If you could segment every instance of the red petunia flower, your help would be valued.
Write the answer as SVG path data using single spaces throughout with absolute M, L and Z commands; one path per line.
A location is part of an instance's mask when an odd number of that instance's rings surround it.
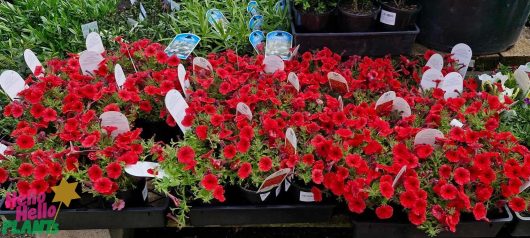
M 482 203 L 476 203 L 473 209 L 473 214 L 475 218 L 477 221 L 482 220 L 489 222 L 489 221 L 486 216 L 487 212 L 487 210 L 484 204 Z
M 223 150 L 223 154 L 225 158 L 230 159 L 234 158 L 237 152 L 236 147 L 233 145 L 230 145 L 226 146 Z
M 34 141 L 33 137 L 26 135 L 21 135 L 16 139 L 16 143 L 20 149 L 31 149 L 35 145 L 35 141 Z
M 381 152 L 383 148 L 377 141 L 373 140 L 372 140 L 363 148 L 363 152 L 367 155 L 369 155 L 376 154 Z
M 413 208 L 415 204 L 417 199 L 417 195 L 412 191 L 406 191 L 400 194 L 400 202 L 403 207 L 408 208 Z
M 225 191 L 223 187 L 221 185 L 217 185 L 214 190 L 213 193 L 214 198 L 221 202 L 224 202 L 226 200 L 224 195 Z
M 421 145 L 416 145 L 416 148 L 415 146 L 414 151 L 416 154 L 420 159 L 424 159 L 430 156 L 434 150 L 434 149 L 431 145 L 427 144 L 419 144 Z
M 388 199 L 390 199 L 394 194 L 394 189 L 391 184 L 390 182 L 381 182 L 379 186 L 380 186 L 380 191 L 383 196 Z
M 271 170 L 272 166 L 272 159 L 269 157 L 262 157 L 259 162 L 259 170 L 263 172 L 267 172 L 267 171 Z
M 24 181 L 18 181 L 16 185 L 17 185 L 17 189 L 20 194 L 24 196 L 29 195 L 30 189 L 30 184 L 28 182 Z
M 122 172 L 122 168 L 120 164 L 117 162 L 113 162 L 108 165 L 107 164 L 106 170 L 107 176 L 112 179 L 116 179 L 120 177 Z
M 46 108 L 42 113 L 42 117 L 44 122 L 52 122 L 57 120 L 57 112 L 51 108 Z
M 2 184 L 7 181 L 7 180 L 9 176 L 8 172 L 5 169 L 1 168 L 0 169 L 0 184 Z
M 206 190 L 210 191 L 214 191 L 218 185 L 218 179 L 215 175 L 211 174 L 206 174 L 201 182 L 201 184 Z
M 252 171 L 252 165 L 250 163 L 246 162 L 241 165 L 241 166 L 238 170 L 238 177 L 241 179 L 245 179 L 249 176 Z
M 311 191 L 313 195 L 314 201 L 317 202 L 321 202 L 322 200 L 322 192 L 317 187 L 313 186 L 311 189 Z
M 245 153 L 249 150 L 250 146 L 250 141 L 246 139 L 242 138 L 241 138 L 237 145 L 237 151 L 241 153 Z
M 464 168 L 460 167 L 454 170 L 454 179 L 456 183 L 460 185 L 464 185 L 470 182 L 470 171 Z
M 446 184 L 442 186 L 441 185 L 440 196 L 445 200 L 450 200 L 455 199 L 458 193 L 458 191 L 456 187 L 454 185 L 450 184 Z
M 181 163 L 187 163 L 195 159 L 195 152 L 191 146 L 185 146 L 180 148 L 179 147 L 177 154 L 178 161 Z
M 32 175 L 34 169 L 32 165 L 28 163 L 23 163 L 19 166 L 18 171 L 19 175 L 22 177 L 28 177 Z
M 523 198 L 519 197 L 515 197 L 511 199 L 508 204 L 509 204 L 510 208 L 514 210 L 516 212 L 522 212 L 528 209 L 527 208 L 526 202 Z
M 313 169 L 312 172 L 312 181 L 316 184 L 321 184 L 324 180 L 323 171 L 320 169 Z
M 113 183 L 112 182 L 109 178 L 103 177 L 101 177 L 96 180 L 94 184 L 94 189 L 98 192 L 102 194 L 106 194 L 112 191 L 112 187 Z
M 204 140 L 208 137 L 207 136 L 208 127 L 204 125 L 200 125 L 196 127 L 196 132 L 197 136 L 200 140 Z
M 37 194 L 39 193 L 43 193 L 47 191 L 49 186 L 47 182 L 45 180 L 39 179 L 40 180 L 35 180 L 30 184 L 30 188 L 32 191 L 33 192 Z
M 89 178 L 92 182 L 96 181 L 100 178 L 102 177 L 103 173 L 102 169 L 97 165 L 93 164 L 87 171 L 87 173 Z
M 392 217 L 393 213 L 393 209 L 391 206 L 387 205 L 383 205 L 381 206 L 376 208 L 375 212 L 378 218 L 381 219 L 388 219 Z

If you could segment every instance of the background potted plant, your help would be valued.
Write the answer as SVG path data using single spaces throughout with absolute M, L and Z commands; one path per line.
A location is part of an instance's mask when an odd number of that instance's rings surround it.
M 345 32 L 363 32 L 375 30 L 374 29 L 377 17 L 379 13 L 379 7 L 375 7 L 372 0 L 349 0 L 347 1 L 340 1 L 338 8 L 340 13 L 338 21 L 340 25 L 341 30 Z
M 389 1 L 385 0 L 381 0 L 381 13 L 379 17 L 380 26 L 386 30 L 405 30 L 413 26 L 414 26 L 417 17 L 421 9 L 421 6 L 410 0 L 393 0 Z
M 294 0 L 293 4 L 294 18 L 295 26 L 306 32 L 328 32 L 332 29 L 331 25 L 337 4 L 338 0 Z

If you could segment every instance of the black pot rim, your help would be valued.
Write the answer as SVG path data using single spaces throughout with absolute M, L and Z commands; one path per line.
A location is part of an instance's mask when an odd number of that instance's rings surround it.
M 391 6 L 389 2 L 383 1 L 381 3 L 381 7 L 383 7 L 383 6 L 397 12 L 404 13 L 412 14 L 420 12 L 422 8 L 421 4 L 417 3 L 415 4 L 416 6 L 416 8 L 411 10 L 406 9 L 402 9 Z
M 261 192 L 257 192 L 257 189 L 256 191 L 252 190 L 250 190 L 241 185 L 239 185 L 239 188 L 246 192 L 256 194 L 265 194 L 271 192 L 272 190 Z
M 337 7 L 341 14 L 352 17 L 372 17 L 380 11 L 381 7 L 382 6 L 377 6 L 373 5 L 372 10 L 363 14 L 357 14 L 345 11 L 342 5 L 340 5 Z

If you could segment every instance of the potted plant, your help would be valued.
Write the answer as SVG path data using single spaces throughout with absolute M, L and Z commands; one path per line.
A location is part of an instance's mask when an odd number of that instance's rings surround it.
M 416 19 L 421 9 L 421 5 L 413 3 L 409 0 L 394 0 L 390 1 L 382 0 L 381 3 L 381 12 L 379 18 L 380 25 L 383 29 L 392 31 L 399 30 L 405 30 L 411 27 L 416 23 Z
M 332 29 L 331 25 L 337 4 L 337 0 L 295 0 L 293 8 L 294 14 L 294 18 L 295 26 L 307 32 L 328 32 Z
M 340 1 L 338 8 L 340 13 L 339 15 L 339 19 L 341 30 L 345 32 L 364 32 L 373 31 L 379 11 L 379 7 L 375 7 L 372 0 L 350 0 L 346 1 Z

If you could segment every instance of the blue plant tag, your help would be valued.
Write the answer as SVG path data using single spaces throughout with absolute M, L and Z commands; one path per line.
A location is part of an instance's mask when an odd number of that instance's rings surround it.
M 257 16 L 253 16 L 250 20 L 248 26 L 250 30 L 260 30 L 263 24 L 263 16 L 259 15 L 255 15 Z
M 262 53 L 263 47 L 263 43 L 265 40 L 265 36 L 263 32 L 259 30 L 254 30 L 249 36 L 249 40 L 251 44 L 257 53 L 260 54 L 261 51 Z
M 90 32 L 98 32 L 98 26 L 97 21 L 94 21 L 89 23 L 81 25 L 81 27 L 84 38 L 86 38 Z
M 165 50 L 165 52 L 168 56 L 177 55 L 178 58 L 183 60 L 188 58 L 198 44 L 200 42 L 201 38 L 194 34 L 186 33 L 181 33 L 183 34 L 178 34 L 171 42 Z
M 267 34 L 266 39 L 265 56 L 274 55 L 278 56 L 284 60 L 289 60 L 290 58 L 293 38 L 291 34 L 287 32 L 283 31 L 272 31 Z
M 276 3 L 274 7 L 274 9 L 277 13 L 285 10 L 286 2 L 285 0 L 280 0 L 277 2 Z
M 206 16 L 210 24 L 214 29 L 215 30 L 220 33 L 221 31 L 220 29 L 222 28 L 222 32 L 226 32 L 228 25 L 228 21 L 222 12 L 217 9 L 211 9 L 207 11 Z
M 247 6 L 247 12 L 248 12 L 253 16 L 261 15 L 260 14 L 258 8 L 258 3 L 255 1 L 250 1 Z

